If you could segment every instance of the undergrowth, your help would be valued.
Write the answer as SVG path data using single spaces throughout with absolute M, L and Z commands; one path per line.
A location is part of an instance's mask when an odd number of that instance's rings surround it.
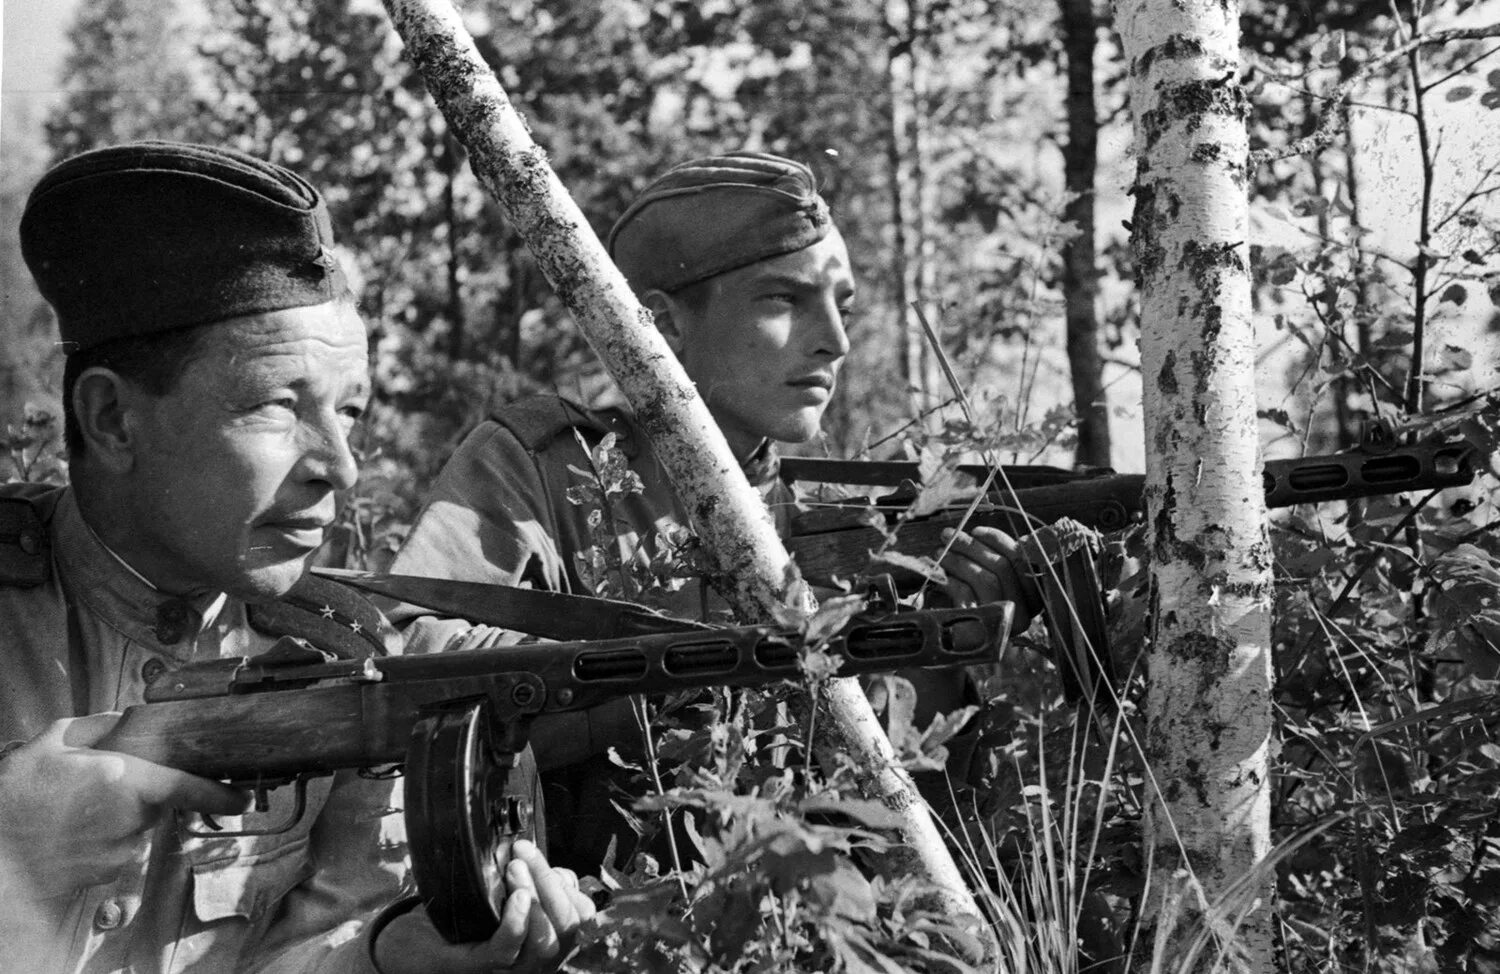
M 644 856 L 602 877 L 611 905 L 573 967 L 581 971 L 1003 971 L 1041 974 L 1238 968 L 1234 931 L 1252 910 L 1274 910 L 1280 968 L 1289 971 L 1491 971 L 1497 968 L 1497 905 L 1500 901 L 1500 747 L 1496 741 L 1500 563 L 1486 520 L 1494 515 L 1486 487 L 1437 505 L 1387 498 L 1298 510 L 1275 523 L 1278 582 L 1274 630 L 1279 751 L 1273 800 L 1276 849 L 1259 873 L 1276 872 L 1277 903 L 1250 901 L 1254 875 L 1213 903 L 1190 875 L 1156 878 L 1140 841 L 1140 810 L 1152 795 L 1137 743 L 1140 654 L 1149 628 L 1139 534 L 1111 538 L 1104 555 L 1116 665 L 1128 676 L 1117 708 L 1093 720 L 1064 701 L 1040 626 L 1018 639 L 994 668 L 973 673 L 983 705 L 916 725 L 912 684 L 895 674 L 873 682 L 869 689 L 900 757 L 936 810 L 983 913 L 983 931 L 926 910 L 919 880 L 882 877 L 872 864 L 893 839 L 889 813 L 859 795 L 851 775 L 807 765 L 801 727 L 779 718 L 778 694 L 726 693 L 653 715 L 659 767 L 633 808 L 642 831 L 657 829 L 670 812 L 686 840 L 677 865 Z M 627 567 L 596 549 L 592 566 L 602 595 L 616 578 L 635 594 L 692 577 L 680 536 Z M 1164 931 L 1177 923 L 1198 931 L 1187 954 L 1166 954 Z M 579 503 L 622 487 L 616 476 L 576 492 Z M 999 956 L 980 963 L 976 935 L 991 937 Z M 1420 533 L 1419 555 L 1401 546 L 1410 525 Z M 612 471 L 606 443 L 594 471 Z

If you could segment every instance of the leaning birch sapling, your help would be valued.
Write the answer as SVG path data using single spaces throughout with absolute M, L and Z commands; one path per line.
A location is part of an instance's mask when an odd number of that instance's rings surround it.
M 766 621 L 804 589 L 758 494 L 751 488 L 697 391 L 552 169 L 470 37 L 458 11 L 446 0 L 386 0 L 386 7 L 411 59 L 469 156 L 472 168 L 536 257 L 537 262 L 624 393 L 699 531 L 727 598 L 745 621 Z M 847 753 L 861 773 L 864 790 L 898 814 L 906 843 L 888 856 L 881 868 L 927 878 L 951 914 L 978 917 L 979 910 L 930 813 L 896 759 L 863 692 L 852 680 L 834 680 L 823 684 L 818 696 L 827 713 L 817 721 L 822 734 L 813 746 L 825 763 Z

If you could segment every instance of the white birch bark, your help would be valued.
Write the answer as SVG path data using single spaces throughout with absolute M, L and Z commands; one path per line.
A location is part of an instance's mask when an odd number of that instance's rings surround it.
M 1247 239 L 1245 95 L 1239 85 L 1239 4 L 1234 0 L 1117 0 L 1116 20 L 1129 66 L 1138 160 L 1132 240 L 1140 288 L 1148 498 L 1154 579 L 1153 640 L 1146 711 L 1146 753 L 1157 791 L 1149 805 L 1147 830 L 1156 872 L 1155 907 L 1174 873 L 1186 869 L 1201 887 L 1201 897 L 1190 883 L 1187 904 L 1213 902 L 1233 892 L 1229 923 L 1252 901 L 1257 907 L 1235 933 L 1233 969 L 1272 971 L 1269 910 L 1274 878 L 1258 868 L 1269 852 L 1269 752 L 1271 737 L 1269 630 L 1271 560 L 1257 450 L 1255 360 Z M 1159 915 L 1171 958 L 1185 958 L 1184 932 L 1168 930 L 1170 917 Z M 1194 969 L 1209 970 L 1219 951 L 1212 943 Z
M 553 287 L 626 396 L 690 514 L 719 575 L 722 590 L 741 617 L 750 622 L 771 621 L 773 609 L 791 597 L 795 570 L 758 493 L 750 486 L 701 397 L 555 173 L 476 48 L 451 0 L 385 0 L 386 8 L 425 84 L 469 154 L 471 167 L 525 241 Z M 829 680 L 821 694 L 827 710 L 817 750 L 841 749 L 854 757 L 866 796 L 878 799 L 901 816 L 905 843 L 880 866 L 891 875 L 925 877 L 940 891 L 938 906 L 950 916 L 980 917 L 974 899 L 909 775 L 896 764 L 894 753 L 858 684 L 850 679 Z

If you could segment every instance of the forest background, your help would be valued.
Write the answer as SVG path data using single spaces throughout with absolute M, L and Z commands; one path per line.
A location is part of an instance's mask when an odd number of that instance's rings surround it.
M 1128 249 L 1130 132 L 1117 44 L 1102 5 L 1068 3 L 1056 10 L 1007 2 L 725 3 L 484 3 L 468 5 L 474 31 L 568 187 L 601 235 L 639 188 L 675 161 L 745 146 L 786 153 L 814 164 L 851 246 L 863 282 L 850 358 L 816 453 L 886 452 L 915 415 L 936 426 L 953 396 L 915 319 L 932 322 L 967 392 L 988 399 L 995 425 L 1026 432 L 1014 456 L 1140 470 L 1139 382 Z M 257 3 L 222 0 L 96 0 L 38 8 L 8 0 L 0 144 L 0 328 L 0 411 L 15 418 L 28 402 L 55 407 L 58 364 L 47 312 L 23 267 L 13 235 L 26 192 L 48 163 L 73 152 L 134 137 L 169 137 L 226 142 L 298 168 L 329 194 L 340 239 L 377 335 L 386 451 L 426 480 L 462 433 L 495 402 L 543 389 L 594 400 L 608 383 L 524 250 L 475 181 L 373 2 Z M 1391 69 L 1362 83 L 1346 137 L 1330 151 L 1260 167 L 1255 174 L 1252 245 L 1283 269 L 1344 220 L 1393 261 L 1410 260 L 1420 234 L 1423 176 L 1415 126 L 1398 112 L 1405 81 Z M 1396 35 L 1383 5 L 1249 4 L 1244 22 L 1258 146 L 1276 147 L 1311 131 L 1340 72 Z M 1308 350 L 1323 341 L 1279 306 L 1295 296 L 1296 280 L 1262 281 L 1263 396 L 1269 456 L 1346 443 L 1358 423 L 1324 386 L 1303 381 Z M 1432 206 L 1453 210 L 1500 153 L 1500 132 L 1477 119 L 1485 62 L 1475 62 L 1425 107 L 1440 150 Z M 1430 323 L 1442 373 L 1462 372 L 1461 388 L 1492 386 L 1500 361 L 1485 334 L 1492 309 L 1479 301 L 1438 305 Z M 1484 22 L 1486 3 L 1435 4 L 1430 27 Z M 1082 92 L 1069 67 L 1094 83 Z
M 637 190 L 672 163 L 728 148 L 765 148 L 812 162 L 851 247 L 862 284 L 851 353 L 817 453 L 886 457 L 953 429 L 952 393 L 917 319 L 925 315 L 982 417 L 978 438 L 1003 445 L 1008 460 L 1141 467 L 1140 387 L 1128 228 L 1132 158 L 1121 49 L 1103 6 L 959 0 L 799 2 L 795 0 L 477 0 L 466 5 L 472 31 L 567 186 L 601 235 Z M 47 78 L 7 33 L 0 145 L 0 405 L 16 477 L 60 478 L 53 417 L 61 365 L 49 312 L 34 293 L 14 239 L 28 188 L 51 161 L 98 145 L 150 136 L 226 143 L 286 164 L 323 188 L 376 341 L 376 404 L 363 435 L 367 471 L 345 515 L 342 560 L 377 565 L 400 537 L 422 492 L 465 431 L 494 406 L 535 390 L 598 398 L 609 384 L 521 244 L 480 189 L 373 2 L 360 0 L 86 0 L 75 5 L 55 75 Z M 1328 452 L 1357 442 L 1362 419 L 1428 410 L 1496 386 L 1500 241 L 1493 204 L 1500 156 L 1500 61 L 1484 39 L 1425 48 L 1419 58 L 1378 59 L 1412 34 L 1500 21 L 1497 3 L 1247 3 L 1242 24 L 1254 165 L 1249 174 L 1265 456 Z M 1360 734 L 1435 703 L 1462 701 L 1488 671 L 1453 669 L 1456 623 L 1493 588 L 1484 491 L 1427 508 L 1430 555 L 1368 570 L 1404 511 L 1300 512 L 1279 529 L 1278 637 L 1292 646 L 1281 719 L 1299 769 L 1283 781 L 1279 835 L 1339 812 L 1350 825 L 1282 873 L 1283 892 L 1299 905 L 1279 927 L 1282 949 L 1297 965 L 1405 969 L 1479 965 L 1496 948 L 1494 902 L 1475 895 L 1493 875 L 1494 824 L 1470 814 L 1492 791 L 1499 750 L 1466 726 L 1373 742 Z M 1474 591 L 1443 609 L 1413 596 L 1413 574 L 1443 583 L 1463 574 Z M 1332 119 L 1343 127 L 1309 151 L 1273 158 Z M 1463 663 L 1490 645 L 1483 632 L 1456 657 Z M 1343 83 L 1352 103 L 1329 97 Z M 1413 368 L 1414 338 L 1427 350 Z

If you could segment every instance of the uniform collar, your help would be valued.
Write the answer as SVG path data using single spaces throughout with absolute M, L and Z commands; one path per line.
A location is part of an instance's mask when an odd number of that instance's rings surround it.
M 633 457 L 639 449 L 638 441 L 647 439 L 636 427 L 634 413 L 626 399 L 616 386 L 611 385 L 591 398 L 589 406 L 560 394 L 558 398 L 579 410 L 595 418 L 604 426 L 624 435 L 619 445 L 628 457 Z M 775 442 L 767 437 L 741 462 L 740 467 L 753 487 L 763 487 L 779 477 L 779 455 Z M 608 418 L 612 413 L 628 418 L 628 425 L 620 428 Z
M 741 464 L 742 469 L 752 486 L 761 487 L 777 479 L 779 475 L 779 454 L 774 441 L 766 438 Z
M 83 517 L 71 487 L 62 494 L 54 520 L 55 555 L 70 598 L 79 600 L 125 637 L 166 655 L 186 660 L 192 656 L 197 637 L 218 620 L 228 599 L 223 593 L 187 598 L 169 596 L 157 589 L 102 542 Z

